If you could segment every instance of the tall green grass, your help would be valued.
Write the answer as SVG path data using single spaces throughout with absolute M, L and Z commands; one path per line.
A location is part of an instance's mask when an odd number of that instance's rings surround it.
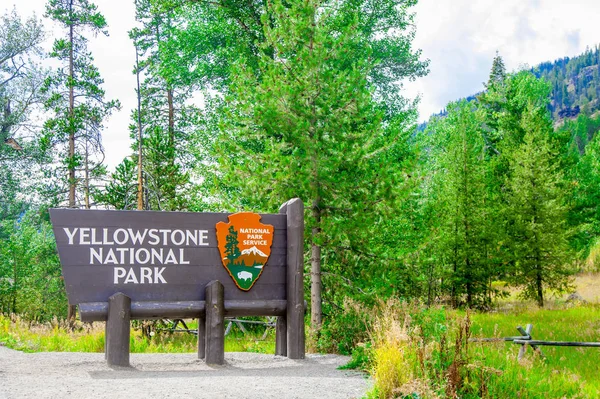
M 47 351 L 68 352 L 103 352 L 105 340 L 104 333 L 104 323 L 81 324 L 74 330 L 69 329 L 66 325 L 55 320 L 53 323 L 42 324 L 28 323 L 17 317 L 10 318 L 0 315 L 0 342 L 10 348 L 26 352 L 43 352 Z M 159 333 L 149 337 L 144 337 L 139 329 L 131 329 L 130 353 L 188 353 L 197 351 L 197 338 L 194 334 L 182 333 Z M 225 351 L 232 352 L 242 352 L 275 353 L 274 331 L 270 331 L 265 340 L 259 339 L 263 335 L 243 334 L 234 331 L 225 338 Z M 189 323 L 190 330 L 198 326 L 194 323 Z
M 532 332 L 534 339 L 562 341 L 600 341 L 600 307 L 589 305 L 566 309 L 542 310 L 532 309 L 503 313 L 471 313 L 435 308 L 426 309 L 420 306 L 396 302 L 390 302 L 366 311 L 377 315 L 369 328 L 370 342 L 356 350 L 353 359 L 374 377 L 374 388 L 367 396 L 371 398 L 545 398 L 600 398 L 600 348 L 542 347 L 547 359 L 541 358 L 528 349 L 522 362 L 517 360 L 519 345 L 501 342 L 491 343 L 477 343 L 469 340 L 473 337 L 499 337 L 519 335 L 515 326 L 531 323 L 535 326 Z

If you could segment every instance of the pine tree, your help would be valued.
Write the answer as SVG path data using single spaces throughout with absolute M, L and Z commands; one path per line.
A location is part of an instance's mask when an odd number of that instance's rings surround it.
M 43 90 L 51 94 L 46 104 L 47 110 L 53 114 L 45 123 L 46 144 L 51 147 L 59 147 L 62 151 L 62 162 L 68 173 L 66 184 L 68 188 L 68 207 L 76 207 L 83 203 L 86 208 L 91 207 L 90 199 L 92 192 L 92 180 L 105 173 L 102 165 L 103 151 L 101 139 L 101 132 L 103 120 L 110 115 L 113 110 L 119 107 L 118 101 L 104 101 L 104 91 L 101 87 L 103 81 L 98 70 L 93 64 L 93 57 L 87 49 L 87 40 L 84 35 L 85 31 L 95 34 L 101 33 L 106 35 L 106 21 L 95 5 L 87 0 L 50 0 L 47 5 L 46 15 L 58 23 L 67 31 L 66 37 L 55 40 L 51 56 L 63 64 L 53 76 L 46 80 Z M 80 193 L 79 199 L 76 191 Z M 58 171 L 59 176 L 63 173 Z
M 175 26 L 180 22 L 173 11 L 159 12 L 153 8 L 148 0 L 136 0 L 136 20 L 142 25 L 130 31 L 139 59 L 135 67 L 135 72 L 141 80 L 138 88 L 139 106 L 132 114 L 133 123 L 130 127 L 134 150 L 142 159 L 142 171 L 148 207 L 152 209 L 175 210 L 187 209 L 189 199 L 186 193 L 190 180 L 189 169 L 190 155 L 187 141 L 191 132 L 198 123 L 199 110 L 187 103 L 192 95 L 193 86 L 181 83 L 174 79 L 168 70 L 167 61 L 161 54 L 161 49 L 173 33 Z M 143 136 L 141 147 L 139 141 Z
M 115 209 L 122 210 L 129 210 L 136 209 L 137 201 L 137 186 L 135 182 L 137 173 L 136 167 L 136 163 L 129 158 L 125 158 L 116 168 L 114 173 L 111 174 L 110 181 L 102 192 L 95 195 L 96 201 L 101 204 L 107 205 Z
M 226 242 L 225 249 L 226 257 L 229 261 L 228 265 L 235 265 L 235 261 L 238 259 L 241 254 L 238 247 L 238 232 L 231 225 L 228 230 L 229 234 L 226 237 Z
M 521 121 L 521 126 L 526 132 L 522 143 L 514 153 L 510 161 L 510 176 L 505 217 L 509 223 L 507 227 L 513 259 L 513 267 L 507 277 L 512 285 L 523 288 L 522 296 L 535 299 L 540 307 L 544 307 L 545 289 L 562 292 L 569 288 L 570 260 L 568 243 L 570 232 L 566 223 L 567 212 L 564 183 L 549 141 L 552 126 L 547 110 L 530 101 Z
M 46 9 L 46 15 L 58 23 L 67 31 L 66 37 L 55 40 L 51 56 L 63 64 L 53 76 L 46 79 L 43 90 L 50 95 L 45 107 L 52 115 L 44 124 L 47 145 L 51 147 L 59 147 L 63 167 L 56 171 L 60 186 L 59 192 L 54 194 L 60 201 L 64 182 L 68 189 L 68 207 L 76 207 L 83 203 L 84 208 L 90 208 L 91 204 L 90 199 L 93 194 L 92 180 L 105 172 L 102 162 L 104 158 L 101 137 L 102 122 L 120 104 L 116 101 L 104 101 L 104 91 L 101 87 L 103 81 L 98 70 L 93 64 L 93 57 L 87 50 L 87 40 L 84 35 L 85 29 L 94 34 L 106 34 L 106 21 L 95 5 L 87 0 L 49 0 Z M 72 322 L 75 317 L 75 305 L 69 305 L 68 317 Z M 62 179 L 64 168 L 69 174 L 66 182 Z M 80 198 L 76 197 L 79 188 Z
M 431 237 L 444 273 L 438 277 L 444 277 L 446 291 L 450 294 L 454 306 L 465 305 L 469 307 L 489 307 L 491 299 L 490 279 L 500 274 L 491 261 L 492 257 L 493 218 L 489 216 L 493 208 L 487 185 L 487 166 L 484 161 L 485 156 L 482 124 L 474 104 L 463 101 L 448 106 L 448 113 L 446 117 L 438 119 L 429 125 L 423 136 L 432 148 L 428 156 L 433 169 L 430 169 L 432 204 L 436 217 L 435 234 Z
M 492 67 L 488 81 L 489 82 L 485 85 L 487 90 L 491 90 L 494 86 L 503 84 L 505 80 L 507 75 L 506 70 L 503 59 L 499 54 L 499 52 L 497 51 L 493 61 Z
M 372 87 L 367 79 L 374 65 L 369 58 L 362 56 L 370 44 L 356 27 L 359 13 L 344 14 L 346 25 L 339 24 L 336 8 L 326 1 L 310 0 L 285 5 L 277 0 L 263 17 L 266 41 L 259 65 L 259 80 L 251 66 L 241 62 L 236 69 L 220 138 L 219 182 L 227 188 L 234 187 L 237 196 L 244 198 L 246 204 L 261 209 L 273 209 L 291 197 L 300 197 L 306 204 L 307 241 L 310 249 L 311 277 L 311 322 L 313 330 L 318 331 L 322 323 L 324 294 L 330 301 L 338 301 L 335 290 L 323 290 L 323 275 L 333 275 L 365 284 L 372 283 L 368 272 L 380 274 L 382 265 L 377 255 L 372 255 L 371 248 L 381 248 L 375 242 L 380 233 L 379 229 L 402 187 L 401 164 L 404 160 L 404 140 L 413 130 L 408 128 L 410 117 L 406 113 L 384 127 L 383 113 L 374 101 Z M 370 254 L 370 262 L 359 261 Z

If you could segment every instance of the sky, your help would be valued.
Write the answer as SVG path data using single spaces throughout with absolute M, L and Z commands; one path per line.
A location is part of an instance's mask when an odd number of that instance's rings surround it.
M 507 69 L 511 71 L 568 56 L 573 57 L 600 43 L 600 0 L 421 0 L 414 8 L 416 31 L 413 47 L 422 49 L 422 58 L 430 60 L 430 72 L 426 77 L 405 84 L 405 96 L 414 98 L 419 95 L 419 120 L 423 121 L 444 108 L 448 102 L 480 92 L 487 78 L 497 50 L 503 58 Z M 130 122 L 130 112 L 135 106 L 135 77 L 132 73 L 135 57 L 135 51 L 127 33 L 135 24 L 133 0 L 95 0 L 108 22 L 110 37 L 99 36 L 90 40 L 89 47 L 95 58 L 96 65 L 105 81 L 106 99 L 119 99 L 122 105 L 121 111 L 115 112 L 106 123 L 103 139 L 107 157 L 106 162 L 111 170 L 131 153 L 128 126 Z M 42 17 L 46 0 L 3 0 L 0 6 L 2 14 L 14 6 L 21 16 L 30 16 L 33 12 Z M 52 39 L 63 33 L 45 20 L 47 32 L 47 50 L 51 47 Z

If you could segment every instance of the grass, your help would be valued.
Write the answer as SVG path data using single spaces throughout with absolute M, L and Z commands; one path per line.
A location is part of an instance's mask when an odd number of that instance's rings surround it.
M 600 341 L 600 305 L 590 304 L 567 308 L 544 309 L 517 307 L 510 311 L 493 313 L 471 313 L 440 308 L 426 309 L 418 305 L 395 302 L 389 302 L 369 311 L 377 315 L 369 329 L 371 342 L 360 347 L 353 356 L 356 364 L 370 373 L 374 380 L 374 389 L 367 394 L 368 398 L 532 398 L 556 399 L 563 398 L 600 398 L 600 377 L 598 373 L 600 361 L 600 348 L 542 347 L 547 359 L 542 359 L 529 348 L 523 360 L 517 361 L 519 345 L 504 342 L 490 343 L 476 343 L 468 340 L 472 337 L 499 337 L 519 335 L 515 326 L 534 324 L 532 335 L 534 339 L 562 341 Z
M 472 351 L 491 365 L 502 366 L 504 371 L 509 371 L 512 377 L 506 379 L 519 381 L 527 379 L 527 384 L 535 384 L 549 388 L 547 398 L 562 397 L 560 383 L 565 386 L 576 385 L 574 392 L 590 398 L 600 397 L 600 379 L 598 375 L 598 366 L 600 362 L 600 348 L 564 347 L 542 347 L 546 360 L 533 355 L 530 348 L 522 365 L 517 364 L 516 355 L 520 346 L 510 343 L 499 344 L 472 344 Z M 484 314 L 471 314 L 472 325 L 471 330 L 478 337 L 499 337 L 519 335 L 515 327 L 519 325 L 533 324 L 532 337 L 539 340 L 562 341 L 585 341 L 596 342 L 600 341 L 600 305 L 586 305 L 563 309 L 554 309 L 546 310 L 532 309 L 516 312 Z M 498 379 L 498 384 L 503 384 L 502 379 Z
M 82 323 L 73 331 L 67 328 L 65 324 L 56 321 L 48 324 L 38 324 L 26 322 L 17 317 L 10 318 L 0 315 L 0 343 L 10 348 L 26 352 L 103 352 L 105 339 L 104 334 L 104 323 Z M 131 332 L 130 347 L 130 353 L 188 353 L 197 351 L 197 337 L 191 334 L 183 333 L 162 333 L 149 337 L 144 337 L 139 329 L 132 328 Z M 265 340 L 259 339 L 263 334 L 242 334 L 233 330 L 225 339 L 225 352 L 242 352 L 275 353 L 274 331 L 270 331 Z M 189 322 L 188 325 L 191 330 L 197 327 L 196 322 Z

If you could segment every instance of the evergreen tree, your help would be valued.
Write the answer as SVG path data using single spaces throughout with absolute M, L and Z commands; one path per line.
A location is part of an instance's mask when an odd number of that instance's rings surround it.
M 566 194 L 562 175 L 557 168 L 557 161 L 548 138 L 552 130 L 552 125 L 546 110 L 537 106 L 530 101 L 521 121 L 521 126 L 526 132 L 522 142 L 510 160 L 510 176 L 505 217 L 509 222 L 507 229 L 509 233 L 511 250 L 514 258 L 513 267 L 507 277 L 512 285 L 523 288 L 522 296 L 535 299 L 540 307 L 544 306 L 545 289 L 563 292 L 569 287 L 570 261 L 568 242 L 570 232 L 566 223 L 567 210 L 565 198 Z
M 489 307 L 491 299 L 491 279 L 499 275 L 499 271 L 492 262 L 492 234 L 494 218 L 490 214 L 493 206 L 488 192 L 482 124 L 473 103 L 463 102 L 448 105 L 448 113 L 446 117 L 435 120 L 424 133 L 424 137 L 433 147 L 428 155 L 433 163 L 431 191 L 437 222 L 435 226 L 435 234 L 431 236 L 444 272 L 439 276 L 444 278 L 446 292 L 450 294 L 454 306 L 464 304 L 470 307 Z
M 55 74 L 46 80 L 44 90 L 50 94 L 46 106 L 47 110 L 53 114 L 45 123 L 46 147 L 63 147 L 60 160 L 68 173 L 67 185 L 69 207 L 84 206 L 88 209 L 91 205 L 92 181 L 104 173 L 102 162 L 104 157 L 101 139 L 102 122 L 120 104 L 116 101 L 104 101 L 104 90 L 100 87 L 104 82 L 98 70 L 93 64 L 93 57 L 87 49 L 87 40 L 84 35 L 85 31 L 95 34 L 101 33 L 106 35 L 106 21 L 95 5 L 87 0 L 49 0 L 45 14 L 67 31 L 66 37 L 55 39 L 51 56 L 62 64 Z M 57 176 L 64 176 L 62 169 L 58 171 Z M 60 203 L 62 191 L 56 194 Z M 79 189 L 80 197 L 76 196 Z
M 311 322 L 314 330 L 318 330 L 322 322 L 322 276 L 333 274 L 361 284 L 373 283 L 367 276 L 381 273 L 381 264 L 370 248 L 378 248 L 379 227 L 390 212 L 402 186 L 401 164 L 405 155 L 405 138 L 413 132 L 407 128 L 409 119 L 397 118 L 393 124 L 382 125 L 383 113 L 374 100 L 372 89 L 368 79 L 374 63 L 363 54 L 370 45 L 357 28 L 359 13 L 344 13 L 346 25 L 340 24 L 338 9 L 326 1 L 312 0 L 285 6 L 282 2 L 274 2 L 263 18 L 266 38 L 265 51 L 259 62 L 260 80 L 247 63 L 240 63 L 236 69 L 220 141 L 219 182 L 227 188 L 232 187 L 254 207 L 272 209 L 290 198 L 301 197 L 306 205 L 307 239 L 311 254 Z M 327 301 L 341 301 L 334 290 L 325 290 Z M 370 263 L 358 261 L 365 256 L 370 256 Z
M 142 150 L 142 168 L 147 205 L 150 209 L 171 210 L 188 209 L 189 196 L 186 192 L 189 188 L 190 176 L 189 172 L 191 160 L 188 138 L 198 123 L 199 110 L 187 103 L 193 93 L 193 87 L 176 80 L 169 72 L 169 63 L 161 53 L 161 48 L 168 42 L 180 20 L 173 11 L 159 12 L 152 8 L 149 0 L 136 0 L 136 20 L 142 25 L 129 32 L 140 58 L 134 70 L 141 79 L 138 90 L 139 106 L 131 115 L 135 122 L 130 128 L 134 142 L 133 146 L 136 153 Z M 141 147 L 138 141 L 144 136 Z
M 230 226 L 228 231 L 229 233 L 226 237 L 226 242 L 225 249 L 226 257 L 229 261 L 228 265 L 235 265 L 235 261 L 238 259 L 241 254 L 238 247 L 239 242 L 238 241 L 238 233 L 233 226 Z
M 505 80 L 507 75 L 506 70 L 503 59 L 499 54 L 499 52 L 497 51 L 493 61 L 492 67 L 488 81 L 486 85 L 486 89 L 490 90 L 492 88 L 496 85 L 502 85 Z
M 101 204 L 107 205 L 115 209 L 122 210 L 129 210 L 136 209 L 137 201 L 137 187 L 136 183 L 137 171 L 137 164 L 129 158 L 125 158 L 116 168 L 114 173 L 111 174 L 110 180 L 103 191 L 95 195 L 96 201 Z

